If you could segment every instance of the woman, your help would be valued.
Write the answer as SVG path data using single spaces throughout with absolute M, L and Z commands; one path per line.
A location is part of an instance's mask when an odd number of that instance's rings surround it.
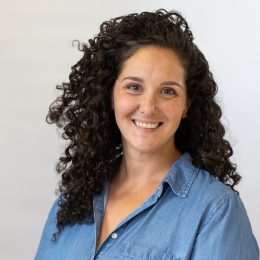
M 55 123 L 64 130 L 63 138 L 70 141 L 65 153 L 57 165 L 57 170 L 62 176 L 59 189 L 60 195 L 51 210 L 43 232 L 36 259 L 253 259 L 258 259 L 259 251 L 244 206 L 234 188 L 241 178 L 236 171 L 236 166 L 229 161 L 233 151 L 228 141 L 224 139 L 225 130 L 220 121 L 222 112 L 215 100 L 217 87 L 205 58 L 193 41 L 193 36 L 184 18 L 178 12 L 168 12 L 161 9 L 153 13 L 146 12 L 119 17 L 103 23 L 97 36 L 79 48 L 84 54 L 81 60 L 73 66 L 69 82 L 57 87 L 63 92 L 50 107 L 47 119 L 49 123 Z

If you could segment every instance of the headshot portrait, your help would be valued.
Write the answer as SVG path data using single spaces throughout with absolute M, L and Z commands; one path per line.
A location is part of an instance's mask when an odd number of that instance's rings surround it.
M 71 22 L 71 29 L 61 22 L 56 29 L 44 32 L 51 43 L 56 36 L 57 48 L 48 54 L 49 45 L 30 45 L 32 53 L 24 56 L 31 72 L 20 78 L 22 92 L 29 93 L 30 86 L 36 86 L 27 99 L 14 94 L 14 100 L 22 100 L 21 114 L 26 104 L 30 117 L 16 117 L 16 128 L 10 125 L 5 134 L 11 137 L 15 129 L 24 134 L 24 139 L 13 137 L 10 149 L 15 142 L 19 148 L 12 150 L 19 160 L 13 164 L 6 154 L 4 167 L 14 173 L 3 179 L 9 199 L 3 202 L 6 227 L 3 234 L 7 234 L 9 225 L 28 229 L 26 235 L 26 251 L 21 259 L 49 260 L 64 259 L 98 259 L 197 260 L 259 260 L 259 212 L 257 198 L 258 180 L 256 150 L 259 139 L 256 135 L 258 125 L 255 87 L 253 83 L 255 75 L 247 64 L 255 62 L 255 46 L 253 41 L 250 51 L 251 30 L 248 26 L 233 29 L 232 24 L 244 24 L 236 20 L 237 14 L 220 13 L 211 18 L 203 8 L 213 14 L 212 6 L 201 4 L 195 7 L 166 1 L 160 5 L 155 3 L 143 3 L 137 8 L 130 4 L 117 10 L 108 10 L 99 3 L 85 5 L 98 13 L 85 10 L 86 18 L 80 24 Z M 68 15 L 77 19 L 74 11 L 82 9 L 69 4 L 59 7 L 68 11 L 61 21 Z M 11 244 L 7 243 L 2 257 L 18 258 L 17 252 L 10 252 Z M 57 10 L 50 14 L 43 3 L 43 17 L 50 17 L 49 25 L 56 23 L 50 19 L 55 16 Z M 73 55 L 63 49 L 62 35 L 66 35 L 66 43 Z M 18 208 L 11 210 L 11 200 L 19 203 L 20 213 L 16 214 Z M 11 11 L 6 4 L 6 10 L 15 17 L 21 15 L 21 11 Z M 243 50 L 239 47 L 242 43 L 236 37 L 241 37 L 241 41 L 249 43 Z M 40 37 L 41 23 L 39 19 L 35 26 Z M 21 240 L 21 232 L 16 231 L 15 241 Z M 18 166 L 20 170 L 21 180 L 16 178 Z M 252 141 L 255 146 L 249 147 L 245 144 Z M 15 193 L 11 192 L 8 183 L 12 184 Z M 59 37 L 58 28 L 63 28 Z M 39 10 L 35 5 L 31 10 Z M 28 91 L 24 82 L 28 82 Z M 241 6 L 234 11 L 241 11 Z
M 258 259 L 259 251 L 244 206 L 235 188 L 241 178 L 230 158 L 233 153 L 230 143 L 224 138 L 225 130 L 221 122 L 222 111 L 214 98 L 217 92 L 217 86 L 206 59 L 197 45 L 193 43 L 193 35 L 186 21 L 178 12 L 161 9 L 154 12 L 135 13 L 114 18 L 101 24 L 98 35 L 78 47 L 84 56 L 73 66 L 69 77 L 70 81 L 56 87 L 63 92 L 50 106 L 47 122 L 54 123 L 63 130 L 62 137 L 70 141 L 57 165 L 57 170 L 62 176 L 59 186 L 59 196 L 52 208 L 43 232 L 36 259 L 63 259 L 70 255 L 78 259 L 93 259 L 99 255 L 104 259 Z

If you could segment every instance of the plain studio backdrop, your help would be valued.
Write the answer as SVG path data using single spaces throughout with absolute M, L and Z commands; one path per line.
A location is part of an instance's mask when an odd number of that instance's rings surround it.
M 238 1 L 239 0 L 219 1 L 199 0 L 195 1 L 171 0 L 93 1 L 82 0 L 68 1 L 64 0 L 40 1 L 31 0 L 19 1 L 0 1 L 0 71 L 1 75 L 0 94 L 0 149 L 1 170 L 0 181 L 1 185 L 0 244 L 0 259 L 32 259 L 35 254 L 46 217 L 55 198 L 54 193 L 58 179 L 55 169 L 55 164 L 64 148 L 64 143 L 59 136 L 54 125 L 47 125 L 45 119 L 49 105 L 59 93 L 54 89 L 57 84 L 67 81 L 71 66 L 75 64 L 83 54 L 71 45 L 74 39 L 84 42 L 98 33 L 99 25 L 104 21 L 116 16 L 143 11 L 154 11 L 160 8 L 180 11 L 187 19 L 195 38 L 195 42 L 206 56 L 219 87 L 218 99 L 224 112 L 223 122 L 227 129 L 227 137 L 234 147 L 233 161 L 238 164 L 238 169 L 243 178 L 238 188 L 248 213 L 256 238 L 260 243 L 260 216 L 259 193 L 260 175 L 259 171 L 260 125 L 259 79 L 260 67 L 260 35 L 259 31 L 260 21 L 260 0 Z

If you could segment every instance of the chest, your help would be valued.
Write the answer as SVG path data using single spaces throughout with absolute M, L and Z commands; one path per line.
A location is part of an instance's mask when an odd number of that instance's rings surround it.
M 107 237 L 107 236 L 111 234 L 118 224 L 121 222 L 129 215 L 143 204 L 154 192 L 157 186 L 153 186 L 146 189 L 142 191 L 136 192 L 123 192 L 115 189 L 111 189 L 109 193 L 103 218 L 99 233 L 99 234 L 96 246 L 96 251 Z

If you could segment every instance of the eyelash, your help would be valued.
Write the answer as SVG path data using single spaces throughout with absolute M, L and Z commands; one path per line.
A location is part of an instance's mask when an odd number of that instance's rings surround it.
M 169 95 L 171 96 L 176 95 L 176 91 L 172 88 L 164 88 L 159 92 L 168 96 Z M 133 84 L 126 86 L 127 89 L 133 92 L 140 92 L 141 86 L 140 86 L 136 84 Z M 167 92 L 169 93 L 163 93 L 161 92 L 166 90 L 171 92 L 172 93 Z M 135 87 L 134 89 L 132 88 Z

